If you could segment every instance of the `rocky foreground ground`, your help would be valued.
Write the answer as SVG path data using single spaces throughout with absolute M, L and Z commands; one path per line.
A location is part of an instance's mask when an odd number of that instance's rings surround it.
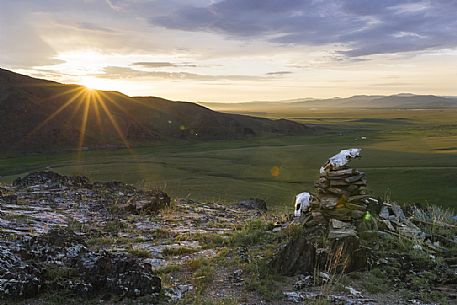
M 418 240 L 399 234 L 378 234 L 376 238 L 370 237 L 363 242 L 369 257 L 366 270 L 344 274 L 328 268 L 315 269 L 312 273 L 281 277 L 271 266 L 277 255 L 287 242 L 303 233 L 303 225 L 287 216 L 269 214 L 264 201 L 255 199 L 229 204 L 195 202 L 188 198 L 172 199 L 162 190 L 141 190 L 120 182 L 93 183 L 84 177 L 67 177 L 51 172 L 37 172 L 0 187 L 0 304 L 275 304 L 456 304 L 457 271 L 456 246 L 457 223 L 453 223 L 445 212 L 438 209 L 416 209 L 414 213 L 417 227 L 431 238 Z M 326 242 L 324 235 L 308 229 L 306 234 L 314 234 L 317 247 L 325 252 Z M 418 211 L 424 212 L 422 219 L 418 215 Z

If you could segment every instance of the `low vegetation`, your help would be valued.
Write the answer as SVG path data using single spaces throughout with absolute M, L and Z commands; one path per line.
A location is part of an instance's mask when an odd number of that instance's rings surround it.
M 343 148 L 357 146 L 365 150 L 363 158 L 355 164 L 368 174 L 370 188 L 376 196 L 388 196 L 393 200 L 406 203 L 425 202 L 451 207 L 455 206 L 457 171 L 455 164 L 457 150 L 453 149 L 457 133 L 457 128 L 454 123 L 455 111 L 444 112 L 431 110 L 419 112 L 405 111 L 369 111 L 328 113 L 324 112 L 313 112 L 306 114 L 289 113 L 279 114 L 306 123 L 318 123 L 329 127 L 326 133 L 317 135 L 269 138 L 255 138 L 248 141 L 237 140 L 213 141 L 202 143 L 172 143 L 126 150 L 113 150 L 85 151 L 78 155 L 73 153 L 0 156 L 0 180 L 9 182 L 18 175 L 28 171 L 49 167 L 56 168 L 60 173 L 86 175 L 95 180 L 120 180 L 140 186 L 163 187 L 173 197 L 191 197 L 196 200 L 205 201 L 228 202 L 251 197 L 264 198 L 268 203 L 270 209 L 281 211 L 289 207 L 295 194 L 304 190 L 312 190 L 314 182 L 318 175 L 318 169 L 328 155 L 332 155 Z M 273 177 L 271 168 L 277 169 Z

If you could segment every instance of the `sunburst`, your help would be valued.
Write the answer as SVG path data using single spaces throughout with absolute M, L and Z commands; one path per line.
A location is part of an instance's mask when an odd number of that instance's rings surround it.
M 128 112 L 105 93 L 85 86 L 78 86 L 49 97 L 48 100 L 68 95 L 68 99 L 59 107 L 30 132 L 28 136 L 31 136 L 55 119 L 65 110 L 72 105 L 74 106 L 74 110 L 70 117 L 69 121 L 71 121 L 73 117 L 79 113 L 81 113 L 81 120 L 79 128 L 79 139 L 77 148 L 79 152 L 83 149 L 88 130 L 88 120 L 92 113 L 95 115 L 96 123 L 97 128 L 103 132 L 104 127 L 102 121 L 102 112 L 108 119 L 112 128 L 113 128 L 125 147 L 129 149 L 131 146 L 119 125 L 115 117 L 106 104 L 105 100 L 107 100 L 117 108 L 128 115 Z

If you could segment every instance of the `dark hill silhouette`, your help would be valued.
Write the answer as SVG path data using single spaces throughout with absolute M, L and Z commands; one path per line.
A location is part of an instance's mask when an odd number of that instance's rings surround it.
M 35 78 L 0 69 L 0 111 L 2 123 L 0 125 L 0 148 L 4 151 L 11 149 L 40 149 L 49 148 L 104 147 L 130 145 L 143 145 L 155 142 L 177 139 L 192 140 L 226 139 L 273 135 L 304 134 L 313 132 L 313 128 L 287 120 L 274 120 L 235 114 L 220 113 L 194 103 L 186 102 L 176 102 L 156 97 L 130 97 L 119 92 L 91 90 L 79 85 L 68 85 Z

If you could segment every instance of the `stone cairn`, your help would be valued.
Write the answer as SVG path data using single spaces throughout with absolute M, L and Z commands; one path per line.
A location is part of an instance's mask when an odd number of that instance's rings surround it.
M 367 180 L 364 173 L 349 167 L 350 160 L 361 157 L 361 149 L 355 148 L 344 150 L 332 157 L 321 167 L 319 180 L 315 183 L 317 194 L 301 193 L 296 196 L 295 211 L 295 221 L 303 225 L 302 232 L 295 238 L 291 239 L 272 261 L 271 266 L 282 275 L 310 274 L 318 268 L 329 271 L 348 272 L 366 269 L 368 265 L 368 254 L 360 241 L 366 238 L 373 240 L 379 236 L 391 235 L 407 238 L 413 241 L 425 240 L 426 234 L 408 218 L 398 204 L 385 202 L 369 196 L 367 188 Z M 422 244 L 433 251 L 440 251 L 439 247 L 430 239 Z M 418 214 L 421 209 L 416 209 L 419 219 L 424 218 Z
M 367 193 L 367 182 L 364 173 L 351 168 L 347 165 L 352 159 L 360 157 L 361 149 L 347 149 L 330 158 L 320 169 L 320 178 L 316 183 L 317 195 L 311 195 L 309 205 L 305 205 L 305 209 L 300 210 L 299 223 L 304 225 L 302 233 L 296 238 L 289 241 L 272 262 L 272 267 L 284 275 L 292 275 L 302 273 L 313 273 L 318 267 L 330 271 L 347 272 L 365 269 L 367 261 L 366 253 L 360 246 L 359 233 L 374 230 L 366 224 L 373 223 L 369 211 L 369 205 L 372 200 Z M 327 234 L 329 243 L 323 244 L 322 234 Z
M 320 176 L 314 185 L 317 189 L 317 195 L 311 203 L 311 214 L 313 220 L 324 223 L 329 223 L 329 238 L 335 238 L 349 236 L 357 236 L 355 224 L 365 217 L 369 217 L 369 212 L 367 212 L 367 207 L 369 203 L 369 197 L 367 187 L 367 180 L 364 173 L 349 167 L 349 163 L 352 159 L 360 157 L 361 149 L 353 148 L 354 149 L 343 150 L 338 154 L 330 158 L 320 169 Z

